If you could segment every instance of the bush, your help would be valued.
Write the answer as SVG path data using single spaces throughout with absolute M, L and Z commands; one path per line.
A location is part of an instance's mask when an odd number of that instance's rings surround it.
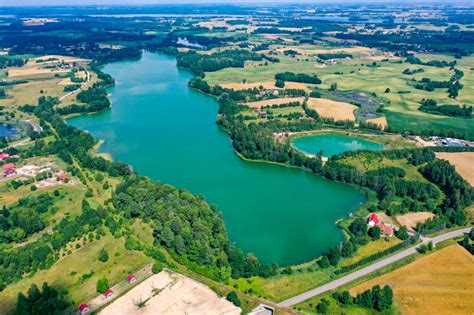
M 240 307 L 241 306 L 241 302 L 236 292 L 234 291 L 232 291 L 227 294 L 226 299 L 231 302 L 236 306 Z
M 109 283 L 107 278 L 102 278 L 98 280 L 96 285 L 96 289 L 98 293 L 103 293 L 109 289 Z
M 317 304 L 316 309 L 318 313 L 322 313 L 324 314 L 328 312 L 329 305 L 329 301 L 323 298 L 323 299 Z
M 152 267 L 152 271 L 155 275 L 156 274 L 162 271 L 163 270 L 163 266 L 162 263 L 158 262 L 155 262 Z
M 381 235 L 381 229 L 377 226 L 373 226 L 368 230 L 368 234 L 369 236 L 372 240 L 376 240 L 380 239 Z
M 103 248 L 99 253 L 98 260 L 99 258 L 99 261 L 103 262 L 107 262 L 109 258 L 108 252 Z

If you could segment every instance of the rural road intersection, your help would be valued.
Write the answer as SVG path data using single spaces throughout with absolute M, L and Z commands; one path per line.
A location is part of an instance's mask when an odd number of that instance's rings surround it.
M 419 245 L 414 246 L 409 248 L 372 264 L 331 282 L 315 288 L 293 297 L 279 303 L 276 305 L 283 307 L 287 307 L 292 306 L 313 297 L 328 291 L 333 290 L 341 286 L 393 263 L 416 253 Z M 431 242 L 435 245 L 440 242 L 453 238 L 461 236 L 465 233 L 469 233 L 471 227 L 449 232 L 432 238 L 422 237 L 422 245 Z

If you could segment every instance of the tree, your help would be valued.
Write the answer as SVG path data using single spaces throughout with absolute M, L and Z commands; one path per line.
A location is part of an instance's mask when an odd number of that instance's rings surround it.
M 285 86 L 285 82 L 282 80 L 276 80 L 275 86 L 279 88 L 284 88 Z
M 344 257 L 349 257 L 353 255 L 356 249 L 353 243 L 349 241 L 345 241 L 342 243 L 341 250 L 341 256 Z
M 395 236 L 401 240 L 405 240 L 409 238 L 408 230 L 406 226 L 402 226 L 402 227 L 394 232 Z
M 326 314 L 328 311 L 329 305 L 329 301 L 323 298 L 318 304 L 317 303 L 316 309 L 318 313 Z
M 329 90 L 332 91 L 337 91 L 338 87 L 338 84 L 336 83 L 332 83 L 330 86 Z
M 236 306 L 240 307 L 241 306 L 241 302 L 236 292 L 234 291 L 232 291 L 227 294 L 226 299 L 231 302 Z
M 321 268 L 327 268 L 331 265 L 330 264 L 328 257 L 325 255 L 324 254 L 318 263 Z
M 108 252 L 104 248 L 100 250 L 98 257 L 99 261 L 103 262 L 107 262 L 109 258 Z
M 46 283 L 43 283 L 41 291 L 35 284 L 32 284 L 28 291 L 26 297 L 23 293 L 19 293 L 16 308 L 13 313 L 16 315 L 43 314 L 47 315 L 50 314 L 58 314 L 63 312 L 70 304 L 67 300 L 66 302 L 64 295 L 59 293 L 55 288 L 51 287 Z
M 390 88 L 386 88 L 385 91 L 385 93 L 390 93 Z
M 368 234 L 369 236 L 372 240 L 376 240 L 380 239 L 381 235 L 381 229 L 377 226 L 373 226 L 368 230 Z
M 102 278 L 98 280 L 96 285 L 96 289 L 98 293 L 103 293 L 109 289 L 109 283 L 107 278 Z

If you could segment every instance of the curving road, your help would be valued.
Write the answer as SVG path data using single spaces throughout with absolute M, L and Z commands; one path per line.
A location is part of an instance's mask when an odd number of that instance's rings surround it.
M 315 288 L 293 297 L 279 303 L 276 305 L 283 307 L 287 307 L 292 306 L 313 297 L 328 291 L 333 290 L 341 286 L 393 263 L 416 253 L 420 244 L 419 244 L 388 257 L 356 271 L 345 276 L 323 285 Z M 471 229 L 471 227 L 450 232 L 431 238 L 422 237 L 422 245 L 431 242 L 435 245 L 440 242 L 457 237 L 461 236 L 465 233 L 468 233 Z

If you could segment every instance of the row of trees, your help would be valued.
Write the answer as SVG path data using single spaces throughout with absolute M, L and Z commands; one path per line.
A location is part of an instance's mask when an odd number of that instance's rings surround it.
M 437 105 L 436 101 L 432 99 L 423 99 L 419 108 L 420 111 L 422 111 L 435 114 L 439 114 L 447 116 L 458 117 L 472 117 L 473 110 L 472 106 L 462 105 L 464 106 L 454 105 Z
M 294 82 L 298 82 L 312 84 L 320 84 L 322 83 L 321 79 L 317 76 L 315 75 L 310 75 L 302 73 L 283 72 L 284 73 L 278 73 L 275 75 L 275 79 L 277 80 Z

